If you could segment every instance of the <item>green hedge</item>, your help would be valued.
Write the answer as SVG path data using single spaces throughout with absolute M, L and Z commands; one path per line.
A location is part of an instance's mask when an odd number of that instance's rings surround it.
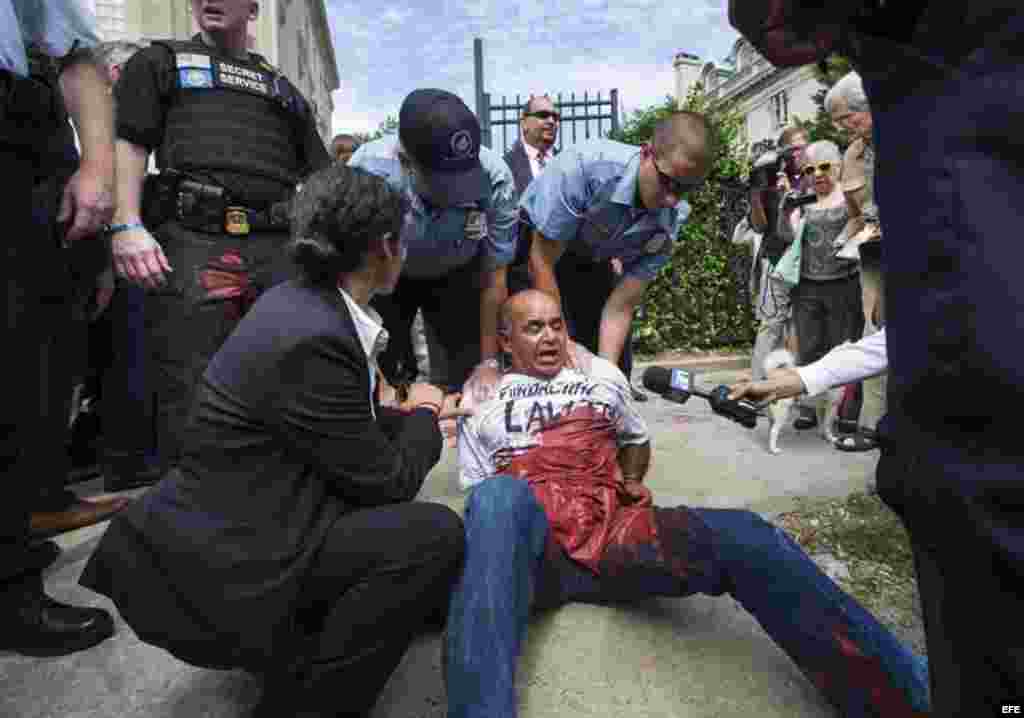
M 749 302 L 747 284 L 751 259 L 748 249 L 734 246 L 731 241 L 733 227 L 746 211 L 743 185 L 749 166 L 741 136 L 742 116 L 728 112 L 708 112 L 702 89 L 697 85 L 680 108 L 709 114 L 717 135 L 717 156 L 706 186 L 686 198 L 693 210 L 674 247 L 671 260 L 648 288 L 635 332 L 637 352 L 649 354 L 665 350 L 712 349 L 753 343 L 756 328 Z M 676 110 L 676 103 L 671 97 L 662 105 L 635 111 L 613 139 L 638 145 L 649 140 L 657 120 Z

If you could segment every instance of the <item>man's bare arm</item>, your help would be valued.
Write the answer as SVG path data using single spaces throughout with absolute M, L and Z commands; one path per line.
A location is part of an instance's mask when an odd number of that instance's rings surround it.
M 609 297 L 602 311 L 599 334 L 599 355 L 614 364 L 618 363 L 631 329 L 635 309 L 640 303 L 649 282 L 628 276 L 619 282 Z
M 554 297 L 559 304 L 561 304 L 560 292 L 555 275 L 555 266 L 565 250 L 564 243 L 551 240 L 546 238 L 536 230 L 532 234 L 529 258 L 529 268 L 532 281 L 535 288 Z
M 81 144 L 82 156 L 80 167 L 66 185 L 57 221 L 71 223 L 65 239 L 70 243 L 82 238 L 95 235 L 111 218 L 114 208 L 114 194 L 115 172 L 113 104 L 106 75 L 90 52 L 81 52 L 65 65 L 59 79 L 61 91 L 66 107 L 74 123 Z
M 148 152 L 145 148 L 123 139 L 118 139 L 115 144 L 118 170 L 117 189 L 117 209 L 114 217 L 118 223 L 130 223 L 139 221 L 141 210 L 142 189 L 147 170 Z
M 643 482 L 650 465 L 651 449 L 650 442 L 638 445 L 624 445 L 618 449 L 617 460 L 625 480 L 630 481 Z

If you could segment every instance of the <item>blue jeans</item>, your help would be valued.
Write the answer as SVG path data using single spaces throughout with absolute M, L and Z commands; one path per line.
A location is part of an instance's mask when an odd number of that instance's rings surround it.
M 806 675 L 845 716 L 902 716 L 929 709 L 927 661 L 907 650 L 856 601 L 842 592 L 783 531 L 750 511 L 726 509 L 654 508 L 662 551 L 643 545 L 607 552 L 599 576 L 571 561 L 548 539 L 548 520 L 526 481 L 499 475 L 477 486 L 468 499 L 465 517 L 466 547 L 464 570 L 452 597 L 448 627 L 446 662 L 449 718 L 510 718 L 516 715 L 515 669 L 532 607 L 552 607 L 571 601 L 605 603 L 647 596 L 730 595 L 744 606 Z

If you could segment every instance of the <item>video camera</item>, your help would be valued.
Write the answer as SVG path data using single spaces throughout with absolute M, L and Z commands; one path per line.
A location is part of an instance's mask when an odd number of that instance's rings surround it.
M 771 192 L 777 190 L 780 175 L 792 176 L 797 174 L 794 164 L 796 147 L 788 147 L 778 151 L 769 151 L 763 154 L 754 164 L 750 172 L 747 187 L 749 191 Z M 784 197 L 786 211 L 817 201 L 813 192 L 799 193 L 791 191 Z

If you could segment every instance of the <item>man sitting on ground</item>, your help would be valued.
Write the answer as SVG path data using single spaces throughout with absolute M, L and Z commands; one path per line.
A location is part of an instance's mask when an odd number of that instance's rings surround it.
M 647 427 L 631 401 L 628 381 L 614 365 L 598 357 L 567 356 L 567 332 L 558 302 L 546 293 L 527 289 L 503 304 L 501 346 L 511 357 L 511 371 L 503 376 L 493 397 L 460 425 L 459 460 L 461 484 L 472 489 L 465 512 L 467 548 L 463 574 L 452 597 L 447 635 L 448 718 L 516 716 L 514 674 L 531 607 L 553 607 L 570 601 L 603 602 L 653 595 L 730 594 L 748 610 L 818 688 L 848 716 L 911 716 L 929 710 L 927 662 L 906 649 L 852 598 L 843 593 L 785 533 L 748 510 L 654 507 L 650 491 L 642 483 L 651 456 Z

